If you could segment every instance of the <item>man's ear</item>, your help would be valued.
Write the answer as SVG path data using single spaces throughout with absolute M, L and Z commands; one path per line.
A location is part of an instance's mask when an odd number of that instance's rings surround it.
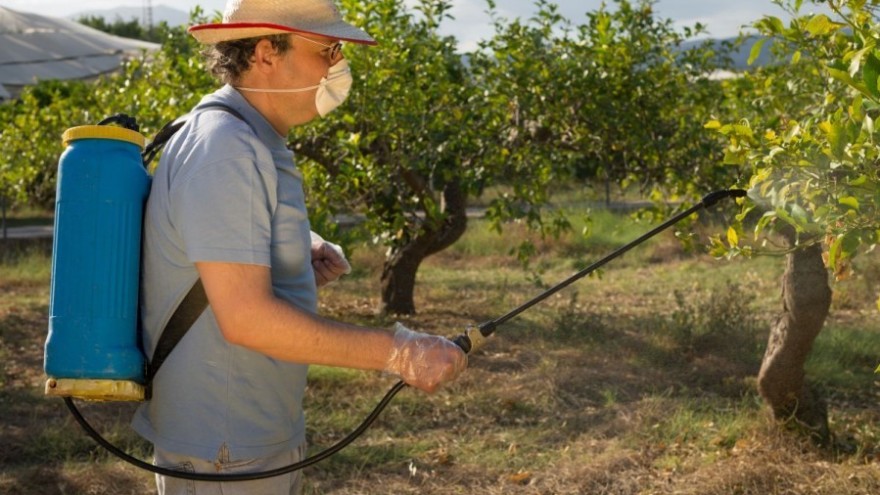
M 280 57 L 278 52 L 270 40 L 261 38 L 255 46 L 252 61 L 252 68 L 264 72 L 273 70 L 277 65 Z

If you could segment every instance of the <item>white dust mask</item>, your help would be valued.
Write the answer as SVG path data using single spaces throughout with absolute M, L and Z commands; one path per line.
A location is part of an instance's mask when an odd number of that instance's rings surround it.
M 268 93 L 293 93 L 309 91 L 317 88 L 316 97 L 316 107 L 320 116 L 325 116 L 344 102 L 350 91 L 353 80 L 347 60 L 343 59 L 329 68 L 328 75 L 322 78 L 319 84 L 303 88 L 281 89 L 267 89 L 240 87 L 235 88 L 241 91 Z

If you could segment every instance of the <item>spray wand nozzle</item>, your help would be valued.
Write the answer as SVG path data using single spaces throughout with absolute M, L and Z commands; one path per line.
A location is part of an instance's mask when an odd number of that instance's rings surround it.
M 633 248 L 701 209 L 711 207 L 721 200 L 727 198 L 737 198 L 746 197 L 747 191 L 739 189 L 730 189 L 711 192 L 702 198 L 700 202 L 671 218 L 662 224 L 628 244 L 624 245 L 605 257 L 573 275 L 504 315 L 496 319 L 485 322 L 475 327 L 470 327 L 462 334 L 452 339 L 466 354 L 478 349 L 495 330 L 498 326 L 516 316 L 576 281 L 587 275 Z
M 703 197 L 700 203 L 701 207 L 707 208 L 713 206 L 721 200 L 729 197 L 732 198 L 739 198 L 746 197 L 748 191 L 740 189 L 730 189 L 728 190 L 721 190 L 712 192 Z

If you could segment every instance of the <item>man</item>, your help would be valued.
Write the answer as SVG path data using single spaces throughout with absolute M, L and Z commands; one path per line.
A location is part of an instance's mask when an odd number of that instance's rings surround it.
M 448 339 L 414 332 L 399 325 L 395 332 L 334 322 L 316 315 L 316 287 L 339 277 L 348 265 L 340 250 L 311 235 L 302 188 L 302 176 L 285 144 L 288 131 L 332 110 L 346 98 L 352 79 L 341 49 L 341 41 L 370 45 L 376 43 L 367 33 L 344 22 L 331 0 L 229 0 L 221 23 L 193 26 L 189 32 L 208 46 L 209 65 L 226 85 L 202 100 L 167 146 L 157 169 L 145 213 L 142 296 L 145 350 L 151 355 L 163 327 L 192 285 L 201 278 L 209 304 L 154 377 L 152 399 L 140 407 L 132 423 L 136 430 L 154 444 L 157 465 L 191 471 L 215 473 L 258 472 L 287 465 L 302 459 L 305 440 L 302 401 L 308 364 L 379 370 L 398 375 L 408 384 L 429 392 L 457 376 L 466 366 L 466 355 Z M 276 494 L 299 493 L 301 481 L 299 473 L 252 482 L 204 483 L 157 475 L 159 494 L 208 493 Z

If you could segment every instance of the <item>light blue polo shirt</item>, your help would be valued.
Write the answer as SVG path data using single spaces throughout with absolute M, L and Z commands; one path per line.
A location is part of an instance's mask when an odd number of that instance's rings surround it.
M 275 295 L 304 311 L 316 313 L 317 290 L 310 261 L 310 229 L 303 192 L 302 173 L 297 169 L 284 138 L 234 89 L 227 85 L 201 101 L 182 128 L 169 141 L 155 173 L 145 212 L 141 304 L 144 350 L 151 357 L 163 327 L 197 278 L 196 261 L 215 261 L 270 266 Z M 153 399 L 140 407 L 133 418 L 133 429 L 165 451 L 213 460 L 224 443 L 233 459 L 263 457 L 296 448 L 306 439 L 302 403 L 308 366 L 283 362 L 225 341 L 209 306 L 169 356 L 154 379 Z M 248 122 L 220 109 L 203 107 L 210 102 L 220 102 L 238 111 Z

